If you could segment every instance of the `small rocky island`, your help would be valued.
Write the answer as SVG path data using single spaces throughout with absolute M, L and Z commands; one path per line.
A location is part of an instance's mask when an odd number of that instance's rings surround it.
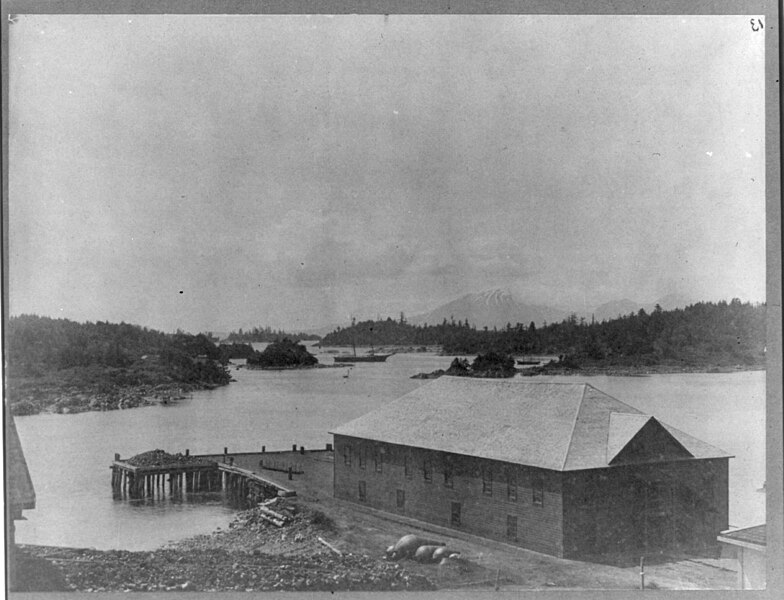
M 247 358 L 247 367 L 253 369 L 288 369 L 311 368 L 318 366 L 318 359 L 307 351 L 304 345 L 295 342 L 287 338 L 272 343 L 261 352 L 256 352 Z
M 471 364 L 467 359 L 455 358 L 447 370 L 440 369 L 429 373 L 421 373 L 410 377 L 414 379 L 435 379 L 444 375 L 483 378 L 507 378 L 512 377 L 518 372 L 515 366 L 514 358 L 510 355 L 490 351 L 485 354 L 479 354 Z

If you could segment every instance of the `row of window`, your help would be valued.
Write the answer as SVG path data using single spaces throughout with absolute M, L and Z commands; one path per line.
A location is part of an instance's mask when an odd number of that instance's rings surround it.
M 544 497 L 544 477 L 539 473 L 535 473 L 532 477 L 531 483 L 532 495 L 532 504 L 542 506 Z M 507 500 L 514 502 L 518 500 L 517 481 L 515 474 L 510 471 L 506 477 L 506 488 Z M 451 460 L 447 457 L 443 462 L 443 485 L 448 488 L 452 488 L 454 481 L 454 467 Z M 482 480 L 483 494 L 493 496 L 493 470 L 485 467 L 482 471 Z M 434 472 L 432 459 L 424 458 L 422 465 L 423 480 L 432 484 Z M 383 454 L 380 449 L 375 449 L 373 453 L 374 471 L 382 474 L 383 466 Z M 404 476 L 409 479 L 413 479 L 413 457 L 406 455 L 404 459 Z M 346 445 L 343 450 L 344 464 L 349 467 L 352 463 L 352 455 L 351 446 Z M 357 454 L 359 467 L 365 469 L 365 452 L 361 449 Z
M 373 453 L 374 470 L 379 473 L 382 473 L 383 457 L 381 449 L 375 449 Z M 343 449 L 344 464 L 347 466 L 352 466 L 352 451 L 351 446 L 347 445 Z M 366 464 L 366 453 L 363 448 L 357 452 L 358 464 L 359 468 L 365 469 Z
M 461 503 L 452 501 L 451 506 L 450 522 L 452 526 L 461 527 Z M 507 515 L 507 522 L 506 537 L 511 540 L 517 540 L 517 516 L 511 515 Z M 396 507 L 401 510 L 405 508 L 405 490 L 396 489 Z M 367 501 L 366 481 L 358 481 L 358 490 L 359 500 L 363 502 Z

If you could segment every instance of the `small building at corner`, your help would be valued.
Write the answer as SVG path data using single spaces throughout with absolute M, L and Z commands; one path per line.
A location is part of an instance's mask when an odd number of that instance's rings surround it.
M 438 525 L 502 541 L 559 557 L 582 559 L 611 554 L 677 552 L 717 554 L 717 535 L 728 527 L 728 454 L 620 401 L 584 383 L 537 383 L 442 376 L 381 408 L 334 429 L 334 497 Z
M 35 509 L 36 499 L 35 492 L 13 418 L 6 408 L 5 421 L 4 452 L 5 456 L 5 487 L 6 533 L 6 574 L 8 590 L 14 591 L 17 587 L 17 560 L 15 534 L 15 521 L 23 519 L 23 510 Z
M 755 526 L 722 531 L 717 540 L 732 554 L 738 559 L 738 589 L 766 589 L 766 524 Z

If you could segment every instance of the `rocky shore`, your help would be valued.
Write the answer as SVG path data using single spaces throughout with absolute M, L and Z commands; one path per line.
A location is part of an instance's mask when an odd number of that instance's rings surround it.
M 14 415 L 29 415 L 43 413 L 71 414 L 92 411 L 119 410 L 157 404 L 168 404 L 186 398 L 189 393 L 195 390 L 216 388 L 216 384 L 204 383 L 202 384 L 169 384 L 124 386 L 105 390 L 98 387 L 92 389 L 87 387 L 51 385 L 19 386 L 14 389 L 9 389 L 8 396 L 14 398 L 9 407 Z
M 603 589 L 633 590 L 639 587 L 638 566 L 633 561 L 626 566 L 563 560 L 486 541 L 459 539 L 413 529 L 388 518 L 336 502 L 287 498 L 238 513 L 228 528 L 173 543 L 156 550 L 135 552 L 22 545 L 18 547 L 17 578 L 21 592 L 156 592 L 401 591 L 502 589 L 506 590 Z M 733 589 L 737 574 L 722 563 L 687 557 L 669 557 L 646 564 L 646 587 L 668 589 Z M 410 532 L 441 541 L 460 555 L 435 564 L 408 558 L 385 559 L 384 550 Z M 285 516 L 285 525 L 277 526 L 265 518 L 265 507 Z
M 24 591 L 86 591 L 90 592 L 173 591 L 304 591 L 431 590 L 435 585 L 424 576 L 410 571 L 404 565 L 361 553 L 339 551 L 326 541 L 336 535 L 334 523 L 326 515 L 292 502 L 275 507 L 290 516 L 286 527 L 277 527 L 262 517 L 263 508 L 258 507 L 239 513 L 228 529 L 178 542 L 163 548 L 144 552 L 46 547 L 26 545 L 20 546 L 20 578 Z

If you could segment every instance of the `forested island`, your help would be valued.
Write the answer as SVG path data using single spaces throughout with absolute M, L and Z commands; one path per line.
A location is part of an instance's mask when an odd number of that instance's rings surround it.
M 295 368 L 317 366 L 318 360 L 293 338 L 273 336 L 272 343 L 263 354 L 237 339 L 220 347 L 203 334 L 164 333 L 132 324 L 88 323 L 30 315 L 9 318 L 6 330 L 6 392 L 10 410 L 19 415 L 50 411 L 62 413 L 125 408 L 173 400 L 189 392 L 228 384 L 231 379 L 226 366 L 230 358 L 246 358 L 249 368 Z M 589 322 L 573 315 L 557 324 L 508 324 L 504 329 L 477 328 L 467 322 L 454 321 L 431 325 L 410 325 L 404 318 L 359 322 L 331 333 L 322 339 L 321 346 L 440 346 L 445 355 L 473 354 L 492 358 L 495 364 L 507 364 L 514 355 L 552 355 L 560 358 L 550 364 L 523 370 L 524 375 L 563 373 L 595 373 L 618 374 L 641 372 L 705 371 L 765 368 L 766 306 L 733 300 L 729 302 L 703 302 L 667 312 L 658 307 L 648 313 L 643 310 L 603 322 Z M 510 369 L 480 364 L 466 365 L 471 375 L 507 376 Z M 251 336 L 272 334 L 254 330 Z
M 591 322 L 573 315 L 559 323 L 543 324 L 509 324 L 503 329 L 480 328 L 460 320 L 431 325 L 410 325 L 403 319 L 359 322 L 347 328 L 340 328 L 321 339 L 322 346 L 372 345 L 376 346 L 425 346 L 440 345 L 444 354 L 475 354 L 491 352 L 502 355 L 553 355 L 561 357 L 560 364 L 551 365 L 548 372 L 571 371 L 582 369 L 619 371 L 625 368 L 641 368 L 665 371 L 735 368 L 764 368 L 766 336 L 766 304 L 753 304 L 734 299 L 729 302 L 700 302 L 681 309 L 665 311 L 658 306 L 649 313 L 643 310 L 610 320 Z
M 447 370 L 440 369 L 430 373 L 422 373 L 412 376 L 412 379 L 434 379 L 444 375 L 464 377 L 489 378 L 507 378 L 515 376 L 518 372 L 515 366 L 515 359 L 510 355 L 500 354 L 492 351 L 485 354 L 478 354 L 472 363 L 464 358 L 455 358 Z
M 247 360 L 247 368 L 273 369 L 287 369 L 312 367 L 318 365 L 318 360 L 314 355 L 310 354 L 304 346 L 286 338 L 271 343 L 261 352 L 255 351 Z
M 22 415 L 49 411 L 62 413 L 117 409 L 173 400 L 193 390 L 212 388 L 230 383 L 230 375 L 225 366 L 231 353 L 239 351 L 233 347 L 219 348 L 207 336 L 182 333 L 168 334 L 127 323 L 113 324 L 107 322 L 85 323 L 30 315 L 9 318 L 6 331 L 7 401 L 13 414 Z

